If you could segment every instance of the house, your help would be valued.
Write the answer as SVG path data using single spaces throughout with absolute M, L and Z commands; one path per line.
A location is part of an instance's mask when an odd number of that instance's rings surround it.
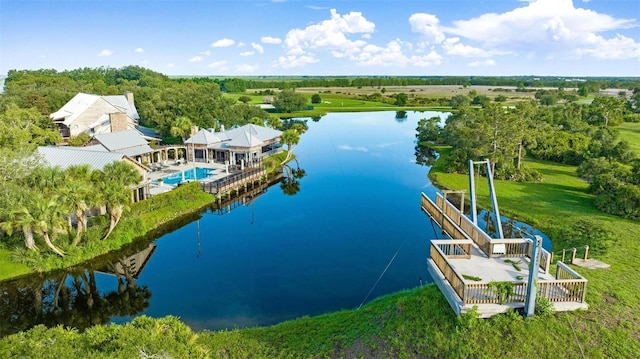
M 136 202 L 150 197 L 150 182 L 148 178 L 149 169 L 132 158 L 122 153 L 107 151 L 101 144 L 96 146 L 80 147 L 56 146 L 44 146 L 38 147 L 37 151 L 39 155 L 45 163 L 52 167 L 59 167 L 63 169 L 76 165 L 88 165 L 94 170 L 103 170 L 106 165 L 115 161 L 123 161 L 132 165 L 137 170 L 141 177 L 141 181 L 136 185 L 132 186 L 132 201 Z
M 209 162 L 228 163 L 234 165 L 250 165 L 258 162 L 263 158 L 279 152 L 282 150 L 280 139 L 282 132 L 278 130 L 252 124 L 248 124 L 243 126 L 226 131 L 214 132 L 211 130 L 202 129 L 193 133 L 191 137 L 185 141 L 187 148 L 187 160 L 197 162 Z
M 92 136 L 96 134 L 113 132 L 138 128 L 139 115 L 134 103 L 134 97 L 132 92 L 125 92 L 124 95 L 114 96 L 102 96 L 91 94 L 79 93 L 75 96 L 60 109 L 49 116 L 57 126 L 62 136 L 65 140 L 72 136 L 76 136 L 82 133 L 86 133 Z

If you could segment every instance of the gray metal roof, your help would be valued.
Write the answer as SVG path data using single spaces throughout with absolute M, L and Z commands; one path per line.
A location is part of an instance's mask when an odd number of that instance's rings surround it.
M 124 154 L 111 152 L 86 150 L 86 148 L 70 147 L 60 147 L 49 146 L 45 147 L 38 147 L 38 152 L 44 161 L 49 165 L 53 167 L 58 166 L 65 169 L 73 165 L 81 165 L 88 164 L 93 170 L 102 170 L 106 164 L 121 160 L 126 156 Z
M 105 100 L 122 111 L 122 112 L 126 112 L 128 116 L 136 120 L 140 119 L 139 115 L 135 106 L 135 104 L 129 103 L 127 99 L 124 95 L 113 95 L 111 96 L 102 96 Z
M 282 136 L 282 131 L 272 129 L 266 127 L 249 124 L 226 131 L 213 133 L 205 129 L 199 131 L 188 139 L 185 143 L 206 145 L 210 148 L 218 148 L 222 149 L 230 146 L 239 147 L 252 147 L 257 146 L 265 142 Z
M 152 152 L 153 150 L 148 144 L 147 142 L 140 134 L 137 130 L 128 130 L 124 131 L 120 131 L 108 133 L 98 134 L 93 137 L 111 152 L 119 152 L 127 155 L 128 156 L 134 156 L 146 153 Z
M 282 131 L 277 130 L 265 127 L 252 124 L 248 124 L 243 126 L 226 131 L 226 134 L 232 139 L 244 133 L 248 133 L 254 136 L 262 141 L 270 140 L 282 136 Z
M 248 132 L 244 132 L 237 135 L 228 142 L 228 146 L 239 147 L 248 147 L 248 148 L 262 145 L 264 141 L 260 139 Z
M 215 134 L 205 129 L 202 129 L 185 141 L 186 144 L 198 144 L 207 145 L 222 142 L 223 140 Z

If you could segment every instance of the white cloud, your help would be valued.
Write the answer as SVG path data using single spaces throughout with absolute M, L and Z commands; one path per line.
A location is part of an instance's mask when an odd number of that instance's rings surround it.
M 442 57 L 436 51 L 431 51 L 425 55 L 408 55 L 404 53 L 410 53 L 412 47 L 410 43 L 397 39 L 390 42 L 384 47 L 370 44 L 365 46 L 357 55 L 352 57 L 358 65 L 371 66 L 385 66 L 389 67 L 394 66 L 400 67 L 413 66 L 423 67 L 441 64 Z
M 203 51 L 199 53 L 202 55 L 210 56 L 212 54 L 211 51 L 207 50 L 208 51 Z
M 194 57 L 190 59 L 189 58 L 189 62 L 198 62 L 202 61 L 203 58 L 200 56 L 196 56 Z
M 238 55 L 243 56 L 249 56 L 254 55 L 254 51 L 244 51 L 246 52 L 242 52 Z
M 144 49 L 139 47 L 140 48 L 137 48 L 133 51 L 136 53 L 143 53 L 144 51 Z
M 261 38 L 261 42 L 268 44 L 278 44 L 282 43 L 282 40 L 279 38 L 269 36 L 265 36 Z
M 165 66 L 168 68 L 172 68 L 175 67 L 175 64 L 173 63 L 169 63 Z
M 472 62 L 468 64 L 471 67 L 477 67 L 494 66 L 496 65 L 495 61 L 491 59 L 489 59 L 482 61 L 478 61 Z
M 338 149 L 350 151 L 357 151 L 366 152 L 369 150 L 365 147 L 361 146 L 354 147 L 349 145 L 340 145 L 339 144 Z
M 439 44 L 445 40 L 445 36 L 443 32 L 439 29 L 439 19 L 434 15 L 423 13 L 417 13 L 410 16 L 409 21 L 413 32 L 420 33 L 427 44 Z
M 489 52 L 482 49 L 466 45 L 459 42 L 461 38 L 455 37 L 449 38 L 443 41 L 442 46 L 448 55 L 453 55 L 460 56 L 469 58 L 470 57 L 489 57 L 493 55 Z
M 352 12 L 342 15 L 338 14 L 335 9 L 330 9 L 331 18 L 323 21 L 319 23 L 310 25 L 303 29 L 293 29 L 288 32 L 284 41 L 288 56 L 296 56 L 298 60 L 315 58 L 314 52 L 323 51 L 327 51 L 335 57 L 341 57 L 352 56 L 358 53 L 362 47 L 366 46 L 368 42 L 361 40 L 351 40 L 347 37 L 352 34 L 372 33 L 375 29 L 375 24 L 369 21 L 359 12 Z
M 251 43 L 251 45 L 258 53 L 263 54 L 264 52 L 264 48 L 259 44 L 255 43 Z
M 584 55 L 596 57 L 617 58 L 637 57 L 639 43 L 635 40 L 619 35 L 609 38 L 603 37 L 602 33 L 635 27 L 637 23 L 632 19 L 619 19 L 591 10 L 575 7 L 572 0 L 529 0 L 524 6 L 502 13 L 489 13 L 467 20 L 455 21 L 451 27 L 441 27 L 442 31 L 479 43 L 485 49 L 490 52 L 500 51 L 521 53 L 525 56 L 540 58 L 554 58 L 563 57 L 574 58 Z M 622 46 L 619 51 L 615 46 Z
M 238 42 L 237 47 L 243 47 L 247 45 L 243 42 Z
M 99 53 L 98 52 L 97 56 L 102 57 L 104 57 L 109 56 L 113 54 L 113 52 L 112 50 L 104 49 Z
M 288 55 L 279 57 L 278 62 L 279 66 L 286 68 L 298 67 L 318 62 L 318 60 L 312 55 L 303 55 L 299 56 L 295 55 Z
M 225 38 L 218 40 L 211 44 L 212 47 L 229 47 L 236 43 L 235 42 L 235 41 L 231 39 Z
M 617 36 L 611 39 L 605 39 L 599 36 L 594 36 L 588 40 L 593 46 L 587 46 L 576 49 L 576 53 L 578 56 L 585 55 L 589 55 L 596 58 L 603 59 L 625 59 L 636 58 L 640 60 L 640 43 L 635 42 L 634 39 L 629 38 L 618 34 Z

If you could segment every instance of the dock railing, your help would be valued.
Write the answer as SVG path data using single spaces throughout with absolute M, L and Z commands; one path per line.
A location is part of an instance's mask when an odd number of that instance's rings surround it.
M 447 259 L 447 255 L 445 251 L 452 254 L 455 258 L 470 258 L 471 242 L 470 240 L 432 240 L 431 245 L 430 258 L 443 275 L 445 279 L 451 286 L 458 296 L 460 298 L 464 301 L 465 295 L 465 283 L 463 278 L 450 263 Z M 458 251 L 465 248 L 468 248 L 468 252 L 462 256 Z M 456 248 L 457 244 L 461 246 Z
M 266 177 L 267 173 L 267 169 L 258 169 L 250 171 L 245 171 L 225 177 L 216 181 L 204 182 L 200 183 L 203 191 L 214 194 L 220 194 L 244 185 L 253 181 L 256 181 L 263 177 Z
M 557 262 L 557 267 L 555 276 L 556 280 L 552 281 L 540 281 L 538 290 L 540 294 L 547 298 L 552 302 L 562 302 L 571 301 L 584 302 L 586 293 L 587 280 L 565 264 L 561 262 Z
M 502 294 L 499 290 L 489 282 L 475 282 L 466 280 L 447 259 L 454 258 L 469 258 L 462 254 L 464 250 L 460 247 L 471 242 L 467 240 L 433 240 L 431 246 L 431 259 L 460 299 L 463 305 L 470 304 L 491 304 L 522 303 L 526 302 L 526 295 L 527 285 L 526 281 L 513 281 L 513 290 L 506 299 L 501 298 Z M 538 295 L 547 299 L 552 302 L 585 302 L 587 280 L 574 271 L 563 263 L 559 262 L 555 280 L 538 280 L 537 285 Z M 448 251 L 451 255 L 446 254 Z
M 437 193 L 435 203 L 422 192 L 422 207 L 441 227 L 445 232 L 455 239 L 461 238 L 466 239 L 470 239 L 477 244 L 481 251 L 489 257 L 512 257 L 525 256 L 530 258 L 532 240 L 523 238 L 511 239 L 496 239 L 492 238 L 481 229 L 451 203 L 446 200 L 441 194 Z M 541 253 L 540 268 L 547 274 L 552 258 L 552 254 L 542 248 Z

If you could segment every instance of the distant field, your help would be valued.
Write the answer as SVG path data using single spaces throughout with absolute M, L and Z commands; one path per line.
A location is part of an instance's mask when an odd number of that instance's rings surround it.
M 631 123 L 625 122 L 618 127 L 620 132 L 620 137 L 625 140 L 629 142 L 631 149 L 636 153 L 639 158 L 640 156 L 640 123 Z

